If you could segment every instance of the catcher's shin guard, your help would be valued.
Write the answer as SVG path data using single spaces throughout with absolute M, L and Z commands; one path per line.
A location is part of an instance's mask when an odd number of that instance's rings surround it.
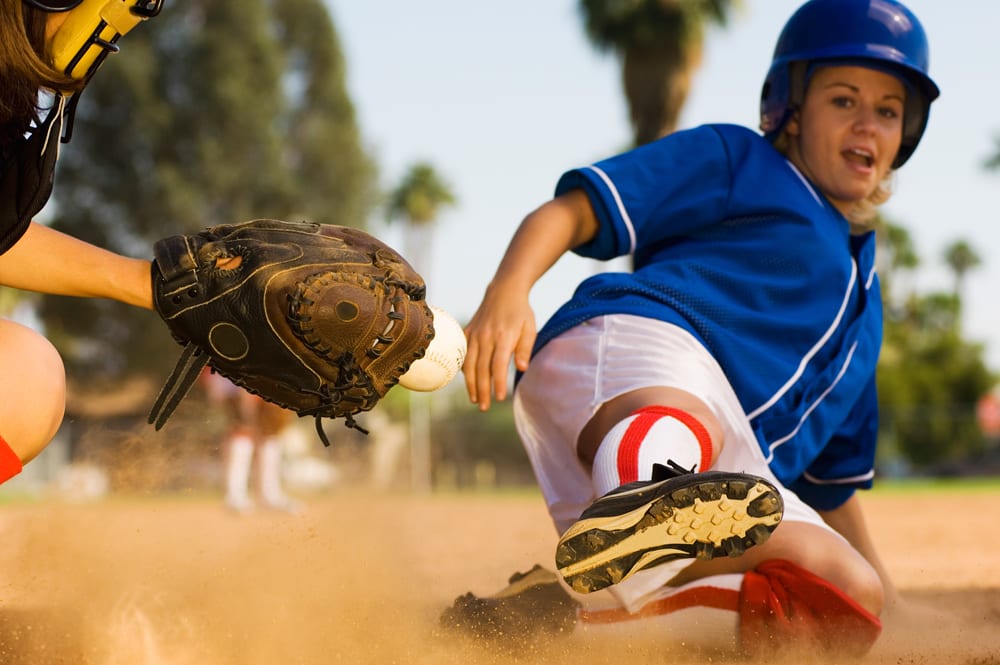
M 556 550 L 556 568 L 572 589 L 580 593 L 594 592 L 620 582 L 641 570 L 681 558 L 713 559 L 722 556 L 734 557 L 767 540 L 782 518 L 783 502 L 777 489 L 766 480 L 748 474 L 716 471 L 693 473 L 657 465 L 653 480 L 628 483 L 596 500 L 561 537 Z

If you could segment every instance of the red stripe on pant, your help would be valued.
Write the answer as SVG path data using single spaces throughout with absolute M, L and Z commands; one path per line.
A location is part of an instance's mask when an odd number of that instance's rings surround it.
M 740 594 L 737 590 L 711 586 L 696 586 L 646 604 L 636 612 L 632 613 L 624 608 L 617 608 L 602 610 L 580 610 L 579 618 L 583 623 L 598 624 L 606 624 L 668 614 L 676 611 L 694 607 L 703 607 L 734 611 L 739 611 Z

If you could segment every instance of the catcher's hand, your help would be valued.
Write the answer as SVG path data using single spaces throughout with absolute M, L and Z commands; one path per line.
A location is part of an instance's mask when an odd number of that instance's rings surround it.
M 247 390 L 302 415 L 316 416 L 319 435 L 328 446 L 319 418 L 345 418 L 347 426 L 358 428 L 353 415 L 372 409 L 414 361 L 422 357 L 434 335 L 433 316 L 425 300 L 425 282 L 397 252 L 368 234 L 349 227 L 255 219 L 241 224 L 215 226 L 193 235 L 171 236 L 155 243 L 152 276 L 155 308 L 184 348 L 180 361 L 158 397 L 148 419 L 158 430 L 185 396 L 205 364 Z

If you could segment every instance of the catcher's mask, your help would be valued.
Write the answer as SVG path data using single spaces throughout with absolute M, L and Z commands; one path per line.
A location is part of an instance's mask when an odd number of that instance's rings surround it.
M 65 0 L 61 1 L 57 0 L 48 1 L 40 0 L 22 0 L 27 4 L 43 11 L 50 12 L 63 12 L 71 10 L 80 4 L 84 0 Z
M 88 82 L 109 54 L 120 51 L 117 43 L 121 36 L 143 21 L 160 13 L 163 0 L 23 0 L 26 4 L 46 12 L 67 12 L 65 20 L 52 38 L 50 49 L 54 67 L 74 79 Z M 67 112 L 68 118 L 61 141 L 68 142 L 71 136 L 72 118 L 79 97 L 76 93 L 71 100 Z

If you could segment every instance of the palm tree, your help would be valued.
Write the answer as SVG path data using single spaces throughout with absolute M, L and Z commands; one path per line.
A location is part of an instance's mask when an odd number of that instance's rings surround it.
M 945 248 L 943 257 L 954 275 L 954 283 L 953 294 L 957 302 L 961 303 L 961 295 L 965 277 L 968 271 L 980 265 L 982 260 L 969 243 L 963 240 L 957 240 Z
M 897 300 L 904 301 L 913 290 L 913 286 L 903 281 L 920 265 L 920 260 L 910 233 L 905 227 L 893 223 L 880 215 L 876 220 L 875 226 L 877 234 L 877 265 L 886 304 L 891 306 Z
M 403 254 L 413 267 L 427 279 L 432 265 L 433 226 L 444 206 L 454 204 L 456 199 L 449 186 L 428 162 L 417 162 L 409 168 L 399 185 L 390 193 L 386 207 L 387 218 L 390 223 L 394 220 L 401 219 L 407 222 Z M 411 466 L 411 484 L 417 491 L 428 491 L 431 487 L 430 415 L 429 394 L 412 392 L 409 395 L 409 423 Z
M 389 222 L 402 218 L 407 223 L 404 255 L 418 272 L 429 271 L 431 267 L 432 234 L 433 226 L 444 206 L 453 204 L 457 201 L 449 186 L 429 163 L 420 161 L 411 165 L 399 185 L 390 193 L 386 207 L 387 218 Z
M 579 7 L 583 16 L 587 35 L 595 47 L 602 51 L 613 51 L 621 58 L 623 87 L 627 99 L 635 146 L 642 145 L 676 130 L 681 110 L 687 98 L 693 74 L 701 63 L 706 25 L 710 23 L 726 25 L 731 8 L 740 0 L 580 0 Z
M 985 167 L 990 170 L 1000 170 L 1000 138 L 996 138 L 995 141 L 996 153 L 985 162 Z

